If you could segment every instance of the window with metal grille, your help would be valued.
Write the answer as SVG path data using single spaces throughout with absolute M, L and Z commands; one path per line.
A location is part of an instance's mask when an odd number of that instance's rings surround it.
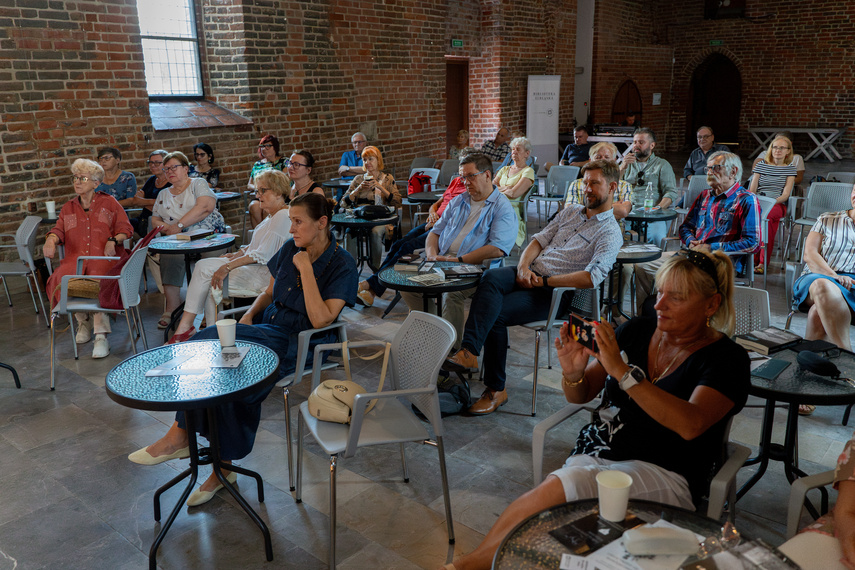
M 195 14 L 193 0 L 137 0 L 138 11 L 148 93 L 150 97 L 202 97 L 203 93 Z

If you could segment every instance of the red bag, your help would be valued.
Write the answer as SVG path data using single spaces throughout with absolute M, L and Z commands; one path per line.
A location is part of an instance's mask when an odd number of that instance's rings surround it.
M 100 306 L 106 309 L 121 310 L 123 307 L 118 279 L 101 279 L 98 299 Z M 119 254 L 121 258 L 106 273 L 107 276 L 118 276 L 124 266 L 130 258 L 132 254 L 141 248 L 146 246 L 155 238 L 162 228 L 162 226 L 155 228 L 139 241 L 129 253 L 124 247 Z
M 422 171 L 416 171 L 410 176 L 408 183 L 408 195 L 418 193 L 431 191 L 432 183 L 431 177 L 427 175 Z

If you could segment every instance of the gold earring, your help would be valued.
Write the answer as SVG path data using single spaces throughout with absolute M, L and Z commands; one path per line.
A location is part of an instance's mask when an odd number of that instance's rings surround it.
M 706 321 L 706 326 L 709 327 L 711 326 L 711 317 L 709 316 L 707 316 Z

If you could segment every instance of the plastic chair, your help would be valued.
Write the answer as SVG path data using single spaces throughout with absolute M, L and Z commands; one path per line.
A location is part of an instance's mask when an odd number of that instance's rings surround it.
M 410 167 L 410 171 L 423 169 L 426 168 L 430 169 L 434 169 L 436 162 L 435 158 L 429 157 L 415 157 L 411 163 Z
M 675 219 L 673 228 L 677 228 L 682 222 L 696 200 L 704 190 L 710 188 L 705 176 L 699 175 L 694 175 L 689 181 L 687 188 L 683 193 L 683 206 L 675 209 L 679 216 Z M 679 223 L 676 221 L 679 219 Z
M 587 289 L 579 289 L 572 287 L 555 287 L 552 292 L 552 298 L 547 318 L 546 320 L 535 321 L 519 325 L 535 331 L 534 363 L 533 367 L 531 416 L 536 416 L 536 397 L 539 368 L 539 356 L 542 333 L 547 332 L 546 348 L 548 359 L 548 368 L 551 369 L 551 332 L 553 328 L 560 327 L 563 323 L 565 315 L 558 313 L 564 293 L 574 291 L 573 298 L 570 303 L 569 310 L 589 320 L 598 321 L 600 317 L 599 288 Z
M 438 180 L 440 173 L 440 169 L 423 167 L 425 168 L 412 168 L 409 174 L 408 179 L 416 172 L 421 172 L 431 178 L 431 185 L 435 188 L 438 184 Z
M 736 323 L 734 335 L 744 334 L 756 330 L 770 327 L 770 308 L 768 292 L 764 289 L 758 289 L 747 287 L 735 286 L 733 300 Z
M 834 478 L 835 470 L 834 469 L 797 479 L 792 483 L 789 498 L 787 516 L 787 526 L 785 538 L 790 539 L 796 534 L 806 498 L 807 492 L 812 489 L 823 487 L 832 483 Z M 828 508 L 827 501 L 827 493 L 823 493 L 821 511 L 824 515 Z
M 36 314 L 40 314 L 33 290 L 34 285 L 47 327 L 50 325 L 41 290 L 39 286 L 34 259 L 35 244 L 38 227 L 42 220 L 39 216 L 27 216 L 18 228 L 15 234 L 0 234 L 0 237 L 7 237 L 14 238 L 15 245 L 0 245 L 0 248 L 16 248 L 20 261 L 16 262 L 6 262 L 0 263 L 0 276 L 4 277 L 12 275 L 25 276 Z M 2 284 L 10 307 L 12 303 L 5 277 Z
M 736 494 L 736 475 L 750 455 L 750 449 L 739 444 L 729 441 L 729 434 L 732 422 L 732 416 L 725 427 L 722 445 L 722 454 L 717 471 L 710 484 L 710 489 L 708 497 L 707 516 L 716 520 L 720 520 L 726 501 L 730 505 L 728 519 L 733 520 L 735 516 Z M 543 454 L 545 443 L 545 436 L 549 431 L 581 410 L 592 410 L 600 403 L 596 400 L 585 404 L 569 404 L 534 427 L 532 438 L 533 479 L 535 487 L 543 481 Z
M 848 184 L 852 185 L 855 184 L 855 172 L 829 172 L 826 177 L 828 180 L 835 179 L 839 182 Z
M 438 179 L 438 183 L 440 186 L 447 187 L 450 183 L 454 176 L 458 175 L 459 171 L 459 159 L 447 159 L 442 164 Z
M 440 367 L 454 342 L 456 335 L 454 328 L 441 318 L 422 312 L 412 311 L 396 334 L 391 348 L 388 372 L 388 391 L 359 394 L 355 397 L 350 425 L 321 421 L 308 412 L 308 402 L 303 402 L 298 411 L 304 421 L 298 423 L 298 446 L 296 502 L 301 502 L 302 482 L 303 425 L 330 458 L 330 526 L 329 567 L 335 568 L 336 518 L 336 487 L 337 457 L 348 458 L 353 456 L 359 447 L 396 443 L 400 445 L 404 482 L 409 481 L 404 442 L 418 442 L 436 445 L 445 506 L 449 543 L 454 544 L 454 534 L 443 441 L 443 424 L 441 419 L 436 382 Z M 410 404 L 419 409 L 429 421 L 436 441 L 430 441 L 430 434 L 425 425 L 414 413 Z M 351 342 L 348 347 L 386 346 L 382 341 Z M 339 344 L 315 346 L 316 362 L 320 351 L 341 348 Z M 315 368 L 312 378 L 312 388 L 317 387 L 320 381 L 320 370 Z M 377 398 L 377 405 L 368 413 L 364 413 L 368 402 Z
M 148 349 L 147 340 L 138 307 L 141 298 L 139 292 L 148 247 L 143 247 L 133 253 L 122 269 L 119 276 L 81 275 L 83 260 L 96 259 L 120 260 L 118 257 L 88 256 L 77 257 L 77 275 L 66 275 L 62 277 L 60 300 L 52 312 L 50 322 L 50 349 L 51 367 L 50 378 L 51 390 L 55 390 L 55 319 L 62 314 L 69 317 L 70 330 L 75 361 L 79 358 L 75 335 L 73 313 L 81 312 L 124 313 L 128 327 L 132 350 L 136 354 L 136 338 L 141 336 L 144 348 Z M 81 278 L 118 280 L 122 305 L 122 309 L 109 309 L 101 307 L 97 299 L 68 297 L 68 285 L 71 278 Z
M 532 199 L 536 205 L 538 220 L 540 222 L 540 205 L 542 201 L 545 205 L 546 211 L 544 216 L 549 217 L 549 209 L 551 203 L 557 203 L 559 211 L 565 201 L 567 189 L 572 182 L 578 177 L 579 168 L 572 166 L 563 166 L 557 165 L 550 168 L 546 178 L 545 196 L 533 196 Z
M 851 208 L 851 198 L 852 184 L 823 182 L 815 182 L 810 185 L 801 217 L 795 220 L 793 224 L 800 225 L 800 231 L 797 245 L 798 261 L 801 261 L 801 249 L 803 241 L 804 228 L 812 226 L 819 216 L 823 213 L 831 211 L 842 211 Z M 787 259 L 791 234 L 787 235 L 783 260 Z
M 275 386 L 283 388 L 288 461 L 289 487 L 290 491 L 295 491 L 294 476 L 294 467 L 291 421 L 291 415 L 289 403 L 290 388 L 302 381 L 303 377 L 313 372 L 306 369 L 311 339 L 314 335 L 332 330 L 338 331 L 339 340 L 343 342 L 348 341 L 345 323 L 337 321 L 325 327 L 304 330 L 298 333 L 298 339 L 294 373 L 284 376 L 278 380 Z M 247 311 L 250 306 L 246 306 L 225 310 L 220 313 L 220 318 L 230 318 Z M 327 361 L 318 366 L 313 367 L 322 370 L 336 369 L 340 364 L 331 361 Z M 223 290 L 225 298 L 227 292 L 227 286 L 224 280 Z

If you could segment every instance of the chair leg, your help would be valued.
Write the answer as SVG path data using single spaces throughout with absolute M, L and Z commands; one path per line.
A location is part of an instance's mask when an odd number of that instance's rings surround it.
M 442 436 L 436 436 L 436 443 L 438 452 L 442 486 L 443 490 L 446 515 L 449 544 L 454 544 L 455 540 L 453 526 L 450 497 L 447 474 L 445 457 L 443 440 Z
M 534 365 L 532 383 L 532 402 L 531 415 L 532 417 L 536 416 L 536 398 L 538 375 L 540 342 L 542 331 L 540 330 L 536 330 L 534 358 Z
M 50 319 L 50 336 L 49 340 L 50 350 L 50 387 L 51 391 L 55 390 L 55 367 L 56 363 L 55 352 L 55 319 L 59 316 L 55 313 L 52 313 Z
M 138 324 L 138 329 L 142 338 L 144 350 L 149 350 L 145 328 L 143 324 L 141 315 L 139 311 L 139 306 L 134 307 L 136 317 L 136 321 Z
M 48 313 L 45 309 L 45 305 L 40 287 L 39 288 L 38 283 L 34 270 L 31 274 L 33 278 L 36 289 L 41 307 L 42 313 L 45 318 L 46 324 L 48 327 L 50 326 L 49 321 L 49 317 Z
M 329 532 L 330 536 L 329 555 L 329 568 L 333 569 L 336 567 L 335 560 L 336 534 L 336 465 L 337 457 L 333 455 L 330 458 L 330 507 Z
M 286 436 L 288 463 L 289 491 L 295 491 L 292 449 L 292 441 L 291 424 L 289 400 L 288 401 L 289 392 L 289 388 L 285 386 L 283 393 L 285 414 Z
M 4 289 L 8 304 L 11 308 L 12 304 L 11 299 L 8 288 L 7 283 L 7 279 L 4 277 L 2 280 Z
M 403 480 L 405 483 L 409 483 L 409 477 L 408 468 L 404 443 L 403 442 L 399 444 L 400 446 L 401 457 L 403 474 Z
M 125 311 L 126 320 L 128 328 L 129 334 L 129 338 L 131 342 L 132 348 L 132 353 L 137 355 L 137 350 L 135 333 L 134 328 L 132 325 L 130 313 L 132 312 L 130 308 Z
M 76 340 L 76 333 L 74 325 L 74 316 L 70 313 L 68 314 L 69 320 L 69 327 L 73 349 L 74 359 L 77 360 L 79 359 L 79 355 Z
M 27 282 L 29 292 L 31 296 L 31 299 L 33 303 L 36 314 L 40 313 L 39 312 L 39 308 L 36 302 L 35 296 L 33 290 L 33 284 L 30 280 L 31 275 L 29 273 L 25 278 Z
M 302 502 L 301 494 L 302 492 L 302 466 L 303 444 L 303 425 L 301 421 L 301 413 L 298 411 L 297 426 L 297 448 L 296 471 L 296 488 L 295 499 L 298 504 Z

